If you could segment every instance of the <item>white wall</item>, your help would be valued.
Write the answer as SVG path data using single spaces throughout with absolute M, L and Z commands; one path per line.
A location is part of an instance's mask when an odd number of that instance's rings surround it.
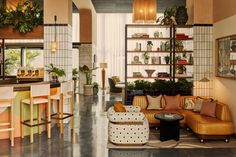
M 224 103 L 228 104 L 232 114 L 234 122 L 234 126 L 236 126 L 236 116 L 236 115 L 232 113 L 236 113 L 236 95 L 235 97 L 236 89 L 236 80 L 227 79 L 215 77 L 215 99 L 216 99 Z M 222 37 L 236 34 L 236 28 L 235 30 L 236 22 L 236 15 L 235 15 L 215 23 L 214 26 L 214 39 L 216 39 Z M 236 132 L 236 127 L 235 128 L 235 134 Z

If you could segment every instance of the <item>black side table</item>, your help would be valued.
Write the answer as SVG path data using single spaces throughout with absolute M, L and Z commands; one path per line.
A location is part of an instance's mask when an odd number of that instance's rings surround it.
M 160 141 L 165 141 L 173 139 L 177 141 L 179 140 L 179 121 L 183 119 L 184 117 L 184 116 L 180 114 L 170 113 L 157 113 L 156 115 L 155 113 L 155 118 L 159 120 L 160 120 Z

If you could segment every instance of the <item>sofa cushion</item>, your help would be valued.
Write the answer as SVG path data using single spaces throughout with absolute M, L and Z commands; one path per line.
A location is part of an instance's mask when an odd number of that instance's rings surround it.
M 175 110 L 180 109 L 180 95 L 172 96 L 168 96 L 164 95 L 165 105 L 164 110 Z
M 193 111 L 197 112 L 200 112 L 201 110 L 202 104 L 204 99 L 198 98 L 197 98 L 195 102 L 195 104 L 193 110 Z
M 191 110 L 193 109 L 195 104 L 193 99 L 191 98 L 185 98 L 184 101 L 184 109 Z
M 212 102 L 204 100 L 202 104 L 201 110 L 200 113 L 202 115 L 204 115 L 212 117 L 216 117 L 215 111 L 216 109 L 216 103 L 217 102 L 213 101 Z
M 147 110 L 151 110 L 155 109 L 158 110 L 162 110 L 161 105 L 161 103 L 162 95 L 155 97 L 153 97 L 149 95 L 147 95 L 148 105 Z
M 137 106 L 138 106 L 142 109 L 140 110 L 144 110 L 145 108 L 145 111 L 148 105 L 147 99 L 146 96 L 134 96 L 132 103 L 132 105 Z
M 115 84 L 121 82 L 120 78 L 118 77 L 120 76 L 112 76 L 112 80 L 113 80 Z
M 126 110 L 124 106 L 124 105 L 117 101 L 115 101 L 114 106 L 114 110 L 117 112 L 126 112 Z

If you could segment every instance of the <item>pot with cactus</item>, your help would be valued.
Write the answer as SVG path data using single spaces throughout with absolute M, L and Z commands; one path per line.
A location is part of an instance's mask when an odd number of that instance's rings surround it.
M 153 45 L 152 41 L 147 41 L 147 51 L 152 51 L 152 47 Z
M 150 56 L 148 52 L 144 52 L 142 56 L 142 57 L 144 60 L 144 64 L 148 64 L 149 62 Z
M 167 54 L 164 58 L 164 59 L 167 65 L 168 63 L 169 65 L 170 60 L 170 56 L 168 55 Z
M 93 74 L 92 76 L 92 71 L 97 69 L 98 68 L 94 68 L 90 69 L 87 65 L 84 65 L 79 67 L 79 71 L 84 74 L 85 74 L 86 80 L 86 84 L 84 84 L 84 95 L 91 96 L 89 95 L 93 95 L 93 89 L 94 85 L 92 83 L 92 78 Z

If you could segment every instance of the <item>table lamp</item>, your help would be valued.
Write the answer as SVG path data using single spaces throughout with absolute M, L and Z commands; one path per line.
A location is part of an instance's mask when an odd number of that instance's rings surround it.
M 107 68 L 107 63 L 100 63 L 100 68 L 102 68 L 102 89 L 105 89 L 105 68 Z

